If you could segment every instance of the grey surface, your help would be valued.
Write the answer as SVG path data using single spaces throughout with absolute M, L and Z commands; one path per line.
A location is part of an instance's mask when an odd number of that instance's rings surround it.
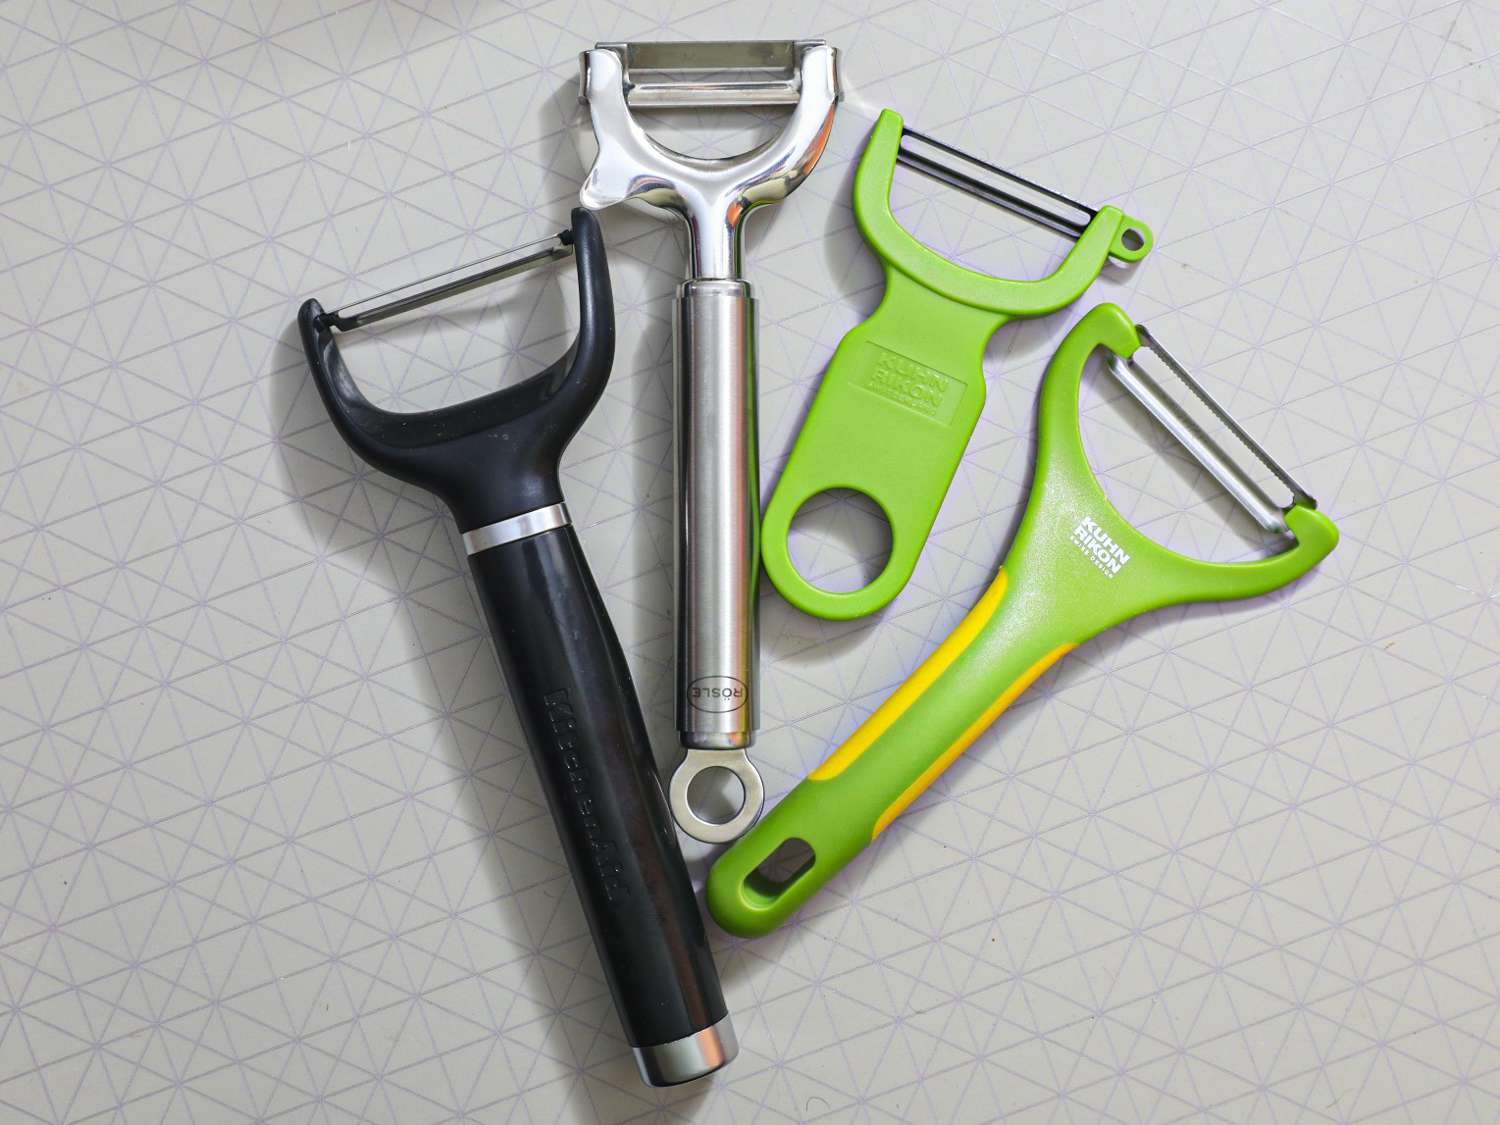
M 1497 797 L 1500 535 L 1495 267 L 1500 18 L 1490 4 L 824 4 L 535 4 L 128 4 L 0 2 L 0 1111 L 4 1121 L 546 1122 L 631 1119 L 898 1121 L 1471 1121 L 1500 1115 Z M 1085 306 L 1123 299 L 1317 495 L 1345 533 L 1340 549 L 1307 581 L 1249 605 L 1156 613 L 1072 653 L 783 933 L 751 943 L 716 937 L 743 1051 L 728 1071 L 692 1089 L 647 1092 L 623 1043 L 473 599 L 458 535 L 430 498 L 356 465 L 329 426 L 305 376 L 291 318 L 304 295 L 338 303 L 563 226 L 588 154 L 576 119 L 576 51 L 600 38 L 824 35 L 843 50 L 851 96 L 824 164 L 794 198 L 751 223 L 747 269 L 761 304 L 763 477 L 771 482 L 837 339 L 874 306 L 880 274 L 851 224 L 847 174 L 875 106 L 1089 201 L 1119 201 L 1156 229 L 1155 253 L 1056 317 L 1005 327 L 989 349 L 990 400 L 911 586 L 877 619 L 831 626 L 764 595 L 765 731 L 756 748 L 773 799 L 824 757 L 952 627 L 987 581 L 1011 533 L 1028 479 L 1032 401 L 1046 356 Z M 664 223 L 623 213 L 608 217 L 621 333 L 615 381 L 567 461 L 567 499 L 628 650 L 666 766 L 672 750 L 670 302 L 684 248 Z M 505 287 L 424 323 L 387 325 L 348 350 L 363 385 L 388 407 L 453 401 L 552 360 L 570 333 L 569 272 Z M 1165 543 L 1212 557 L 1246 557 L 1255 537 L 1100 386 L 1086 420 L 1094 460 L 1117 504 Z M 900 218 L 933 244 L 997 268 L 1042 271 L 1061 243 L 900 180 Z M 879 544 L 856 505 L 840 505 L 798 540 L 798 556 L 820 581 L 849 584 Z M 681 146 L 708 146 L 709 121 L 668 125 Z M 761 126 L 742 115 L 723 145 L 744 147 Z

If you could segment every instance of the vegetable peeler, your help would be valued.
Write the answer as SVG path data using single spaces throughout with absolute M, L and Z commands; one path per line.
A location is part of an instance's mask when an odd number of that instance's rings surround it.
M 758 644 L 759 500 L 754 299 L 741 275 L 744 220 L 753 208 L 784 199 L 813 170 L 829 139 L 839 92 L 836 50 L 820 40 L 682 43 L 602 43 L 581 55 L 580 99 L 588 104 L 599 152 L 579 194 L 584 206 L 594 211 L 632 198 L 680 215 L 689 225 L 690 272 L 676 299 L 676 721 L 685 756 L 669 783 L 671 809 L 682 829 L 702 842 L 723 843 L 738 837 L 758 816 L 765 800 L 761 778 L 746 754 L 758 726 Z M 704 159 L 677 153 L 652 139 L 633 116 L 632 109 L 792 106 L 781 134 L 735 158 Z M 745 791 L 740 811 L 722 823 L 700 817 L 691 806 L 688 789 L 696 775 L 718 767 L 734 773 Z
M 581 208 L 573 210 L 571 230 L 472 273 L 411 293 L 434 277 L 349 308 L 328 312 L 314 299 L 303 304 L 298 321 L 313 379 L 336 428 L 361 459 L 399 479 L 429 489 L 447 503 L 458 524 L 479 596 L 624 1029 L 644 1081 L 656 1087 L 684 1082 L 716 1070 L 735 1056 L 737 1045 L 695 896 L 671 823 L 628 666 L 569 518 L 559 479 L 559 457 L 604 391 L 614 354 L 613 308 L 604 245 L 596 218 Z M 576 253 L 580 320 L 576 340 L 555 364 L 523 382 L 470 401 L 420 413 L 393 413 L 375 407 L 361 394 L 343 361 L 334 332 L 351 330 Z
M 889 603 L 908 582 L 987 397 L 981 360 L 990 336 L 1011 319 L 1048 314 L 1078 299 L 1108 261 L 1138 262 L 1153 246 L 1150 228 L 1111 205 L 1094 209 L 905 127 L 899 114 L 887 108 L 880 113 L 858 167 L 853 187 L 853 207 L 860 230 L 883 264 L 886 286 L 882 301 L 872 315 L 845 335 L 834 355 L 766 509 L 762 538 L 765 571 L 782 596 L 804 612 L 827 619 L 850 619 L 873 613 Z M 1074 239 L 1075 244 L 1055 273 L 1040 280 L 1007 280 L 960 267 L 924 246 L 898 223 L 891 210 L 890 193 L 898 163 Z M 864 588 L 841 593 L 818 588 L 799 573 L 788 550 L 791 521 L 809 499 L 835 488 L 867 494 L 882 510 L 891 528 L 890 554 L 882 572 Z
M 854 734 L 712 867 L 706 891 L 710 910 L 724 929 L 743 936 L 763 935 L 784 921 L 906 809 L 1022 692 L 1064 654 L 1104 630 L 1147 611 L 1175 604 L 1248 598 L 1280 588 L 1306 573 L 1335 547 L 1339 532 L 1313 501 L 1146 330 L 1135 326 L 1121 308 L 1107 304 L 1093 309 L 1069 332 L 1049 366 L 1041 389 L 1036 475 L 1021 526 L 996 578 L 962 622 Z M 1266 530 L 1280 536 L 1287 549 L 1257 561 L 1226 564 L 1195 560 L 1165 549 L 1132 527 L 1108 500 L 1086 460 L 1079 416 L 1079 391 L 1087 360 L 1102 349 L 1108 368 Z M 1278 506 L 1258 481 L 1139 361 L 1148 356 L 1165 366 L 1290 495 L 1290 504 Z

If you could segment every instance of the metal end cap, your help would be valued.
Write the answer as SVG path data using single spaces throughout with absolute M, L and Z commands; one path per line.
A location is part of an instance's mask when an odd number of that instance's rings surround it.
M 660 1044 L 633 1047 L 633 1052 L 643 1082 L 652 1087 L 669 1087 L 702 1078 L 727 1065 L 738 1054 L 738 1044 L 730 1017 L 727 1013 L 720 1021 L 708 1028 L 686 1037 Z

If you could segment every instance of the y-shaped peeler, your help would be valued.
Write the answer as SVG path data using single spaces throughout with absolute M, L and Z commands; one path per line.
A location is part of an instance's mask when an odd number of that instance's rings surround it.
M 698 840 L 722 844 L 739 836 L 758 817 L 765 798 L 761 778 L 746 755 L 758 725 L 758 653 L 759 487 L 756 409 L 755 311 L 750 286 L 741 277 L 744 219 L 754 207 L 784 199 L 813 170 L 830 136 L 839 91 L 836 50 L 821 41 L 684 43 L 602 43 L 581 55 L 581 99 L 588 104 L 599 152 L 579 195 L 584 206 L 596 210 L 634 198 L 684 217 L 690 233 L 689 279 L 679 288 L 676 306 L 676 710 L 679 738 L 687 753 L 670 783 L 670 804 L 679 825 Z M 632 108 L 703 108 L 793 105 L 782 133 L 752 151 L 730 158 L 700 159 L 672 151 L 651 138 L 632 115 Z M 723 823 L 706 820 L 692 809 L 688 794 L 693 777 L 715 767 L 734 772 L 745 790 L 740 812 Z M 700 81 L 652 81 L 651 74 L 698 74 Z
M 1064 339 L 1045 376 L 1041 394 L 1036 475 L 1023 521 L 995 580 L 962 622 L 852 736 L 713 866 L 706 891 L 711 912 L 725 929 L 743 936 L 763 935 L 783 922 L 905 810 L 1022 692 L 1064 654 L 1106 629 L 1152 609 L 1176 604 L 1248 598 L 1280 588 L 1304 574 L 1336 546 L 1338 531 L 1311 499 L 1144 328 L 1137 328 L 1117 305 L 1101 305 L 1086 315 Z M 1281 536 L 1288 549 L 1258 561 L 1224 564 L 1195 560 L 1165 549 L 1131 526 L 1109 501 L 1086 460 L 1079 417 L 1079 389 L 1088 358 L 1102 349 L 1110 371 L 1267 531 Z M 1140 354 L 1155 355 L 1244 450 L 1288 492 L 1291 503 L 1278 507 L 1257 478 L 1137 360 Z
M 604 246 L 596 218 L 575 208 L 570 231 L 467 276 L 367 307 L 326 312 L 315 299 L 304 303 L 298 320 L 316 386 L 338 431 L 361 458 L 395 477 L 431 490 L 447 503 L 459 525 L 477 589 L 622 1023 L 645 1082 L 659 1086 L 684 1082 L 716 1070 L 735 1056 L 737 1045 L 693 890 L 669 816 L 628 666 L 567 514 L 558 474 L 560 455 L 605 390 L 614 352 L 613 312 Z M 576 251 L 580 325 L 573 347 L 551 367 L 517 385 L 466 402 L 421 413 L 395 413 L 376 408 L 362 395 L 344 364 L 335 335 L 564 257 Z
M 889 603 L 909 580 L 984 404 L 986 391 L 982 361 L 987 342 L 1009 320 L 1051 313 L 1081 296 L 1110 258 L 1133 263 L 1148 254 L 1153 240 L 1148 226 L 1111 205 L 1094 209 L 905 127 L 900 116 L 887 108 L 879 114 L 856 174 L 852 205 L 862 234 L 884 265 L 886 287 L 880 306 L 839 343 L 768 505 L 762 530 L 765 571 L 780 593 L 805 613 L 829 619 L 849 619 L 872 613 Z M 957 265 L 920 243 L 895 220 L 889 198 L 898 163 L 1070 238 L 1076 243 L 1053 275 L 1035 281 L 990 277 Z M 818 588 L 796 570 L 788 544 L 792 518 L 809 499 L 834 488 L 859 491 L 877 502 L 891 527 L 891 551 L 882 573 L 861 589 L 841 593 Z

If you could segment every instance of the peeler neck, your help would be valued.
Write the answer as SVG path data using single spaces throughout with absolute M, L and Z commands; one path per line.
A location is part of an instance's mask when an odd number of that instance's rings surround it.
M 688 267 L 690 280 L 711 279 L 738 279 L 742 277 L 744 220 L 751 209 L 739 201 L 711 199 L 694 206 L 697 201 L 684 200 L 682 213 L 688 225 L 689 239 Z

